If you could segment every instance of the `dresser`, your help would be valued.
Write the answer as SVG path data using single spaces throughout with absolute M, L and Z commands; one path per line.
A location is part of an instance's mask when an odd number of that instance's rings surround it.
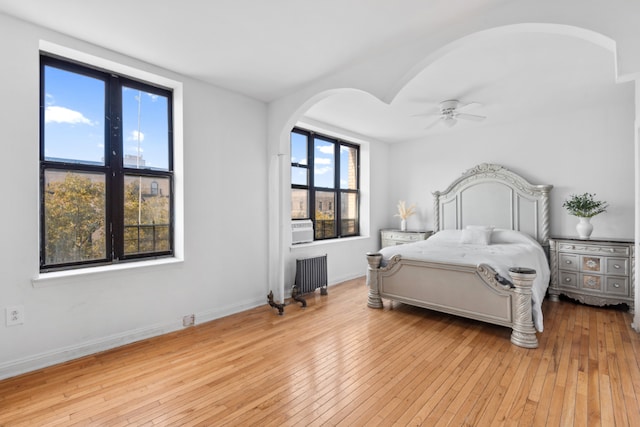
M 384 229 L 380 231 L 381 235 L 381 247 L 384 248 L 384 247 L 397 245 L 409 243 L 427 239 L 432 233 L 432 231 L 404 231 L 393 229 Z
M 635 264 L 634 241 L 622 239 L 587 239 L 553 237 L 549 239 L 550 251 L 551 279 L 549 290 L 550 299 L 557 301 L 560 293 L 586 304 L 601 306 L 625 303 L 629 306 L 629 311 L 634 312 L 634 284 Z

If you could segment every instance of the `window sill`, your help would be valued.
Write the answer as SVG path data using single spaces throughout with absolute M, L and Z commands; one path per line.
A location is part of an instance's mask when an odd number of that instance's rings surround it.
M 107 275 L 119 272 L 125 272 L 133 269 L 148 268 L 153 268 L 161 266 L 182 263 L 183 259 L 173 257 L 153 260 L 132 262 L 102 266 L 44 273 L 40 273 L 31 280 L 34 288 L 39 288 L 57 285 L 58 284 L 73 282 L 75 280 L 84 280 L 88 276 L 94 276 Z
M 307 243 L 303 243 L 295 244 L 290 245 L 290 252 L 300 248 L 305 248 L 314 247 L 333 244 L 337 244 L 351 242 L 365 239 L 369 239 L 369 236 L 355 236 L 353 237 L 348 237 L 333 239 L 321 240 Z

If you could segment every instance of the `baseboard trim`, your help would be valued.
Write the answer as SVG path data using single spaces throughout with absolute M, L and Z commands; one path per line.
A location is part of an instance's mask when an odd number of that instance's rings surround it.
M 70 346 L 42 353 L 16 360 L 0 363 L 0 380 L 5 379 L 87 356 L 139 341 L 173 332 L 184 328 L 182 324 L 182 318 L 173 321 L 128 331 Z M 266 293 L 264 299 L 259 301 L 254 300 L 228 306 L 221 309 L 195 313 L 195 324 L 199 324 L 267 304 Z

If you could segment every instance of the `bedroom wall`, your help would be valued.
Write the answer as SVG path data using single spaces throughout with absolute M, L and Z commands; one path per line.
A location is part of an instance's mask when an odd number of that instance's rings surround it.
M 421 140 L 395 144 L 390 150 L 390 189 L 392 205 L 388 207 L 387 226 L 399 227 L 394 204 L 401 199 L 418 205 L 419 213 L 408 220 L 408 227 L 432 229 L 433 219 L 433 191 L 441 191 L 466 170 L 480 163 L 497 163 L 522 175 L 533 184 L 554 184 L 551 194 L 551 235 L 576 235 L 575 226 L 578 220 L 567 214 L 561 204 L 570 193 L 597 193 L 597 198 L 606 200 L 611 205 L 607 212 L 593 218 L 593 237 L 634 238 L 634 84 L 624 83 L 618 85 L 595 105 L 578 110 L 569 110 L 561 115 L 533 117 L 501 126 L 474 126 L 458 133 L 455 127 Z
M 194 313 L 197 323 L 255 306 L 264 304 L 267 291 L 267 221 L 264 211 L 267 204 L 266 104 L 140 62 L 0 15 L 0 27 L 6 36 L 0 39 L 0 55 L 3 59 L 0 70 L 3 98 L 0 108 L 4 159 L 1 175 L 3 186 L 3 206 L 0 217 L 4 226 L 0 251 L 0 378 L 153 335 L 182 328 L 182 317 Z M 184 262 L 167 265 L 59 279 L 37 288 L 31 282 L 38 273 L 38 145 L 39 42 L 40 38 L 182 82 L 184 98 Z M 5 306 L 24 305 L 24 325 L 5 327 Z

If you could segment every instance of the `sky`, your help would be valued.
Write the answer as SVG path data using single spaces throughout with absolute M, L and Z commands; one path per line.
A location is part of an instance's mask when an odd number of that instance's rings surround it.
M 45 66 L 45 159 L 65 159 L 80 163 L 104 164 L 105 152 L 105 83 L 101 80 L 49 66 Z M 142 158 L 148 168 L 168 170 L 168 98 L 125 87 L 122 94 L 123 104 L 123 134 L 124 154 Z M 127 166 L 136 167 L 135 163 Z
M 314 153 L 315 167 L 312 173 L 314 173 L 314 183 L 316 187 L 334 188 L 334 172 L 335 164 L 334 147 L 333 143 L 327 142 L 320 138 L 314 138 Z M 291 163 L 307 164 L 307 136 L 292 131 L 291 136 Z M 348 161 L 343 161 L 342 157 L 347 155 L 348 148 L 341 146 L 340 184 L 340 188 L 348 188 L 347 180 L 348 174 Z M 306 177 L 307 169 L 294 167 L 292 170 L 292 184 L 307 185 Z

